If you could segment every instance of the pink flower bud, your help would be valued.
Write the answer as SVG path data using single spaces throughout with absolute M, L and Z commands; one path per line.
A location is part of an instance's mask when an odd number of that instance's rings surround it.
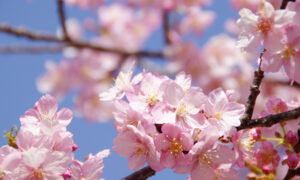
M 73 152 L 77 150 L 78 149 L 78 145 L 74 143 L 72 147 L 72 150 Z
M 285 139 L 287 142 L 293 145 L 295 145 L 298 141 L 299 140 L 298 135 L 296 132 L 289 131 L 286 136 Z
M 70 168 L 66 168 L 68 169 L 63 173 L 65 174 L 62 174 L 62 175 L 65 180 L 69 178 L 71 178 L 71 173 Z
M 271 171 L 272 170 L 271 167 L 266 165 L 265 167 L 264 165 L 262 169 L 265 174 L 269 174 Z
M 294 154 L 291 154 L 288 156 L 287 163 L 290 169 L 295 169 L 297 167 L 299 160 L 299 158 L 297 154 L 296 153 L 292 153 Z

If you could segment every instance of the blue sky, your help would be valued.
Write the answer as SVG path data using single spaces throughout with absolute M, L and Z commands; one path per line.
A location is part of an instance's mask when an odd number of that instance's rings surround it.
M 56 54 L 0 54 L 0 131 L 8 130 L 14 125 L 19 126 L 19 118 L 27 109 L 32 108 L 34 104 L 43 94 L 37 91 L 35 82 L 38 76 L 45 72 L 44 63 L 48 60 L 59 61 L 63 56 L 58 53 Z M 30 2 L 26 0 L 0 0 L 0 23 L 6 23 L 15 26 L 24 26 L 31 30 L 54 33 L 59 26 L 57 14 L 56 0 L 31 0 Z M 111 149 L 113 140 L 117 135 L 112 123 L 100 124 L 88 124 L 82 119 L 75 117 L 68 129 L 74 134 L 74 139 L 80 148 L 75 152 L 76 159 L 83 160 L 88 153 L 96 153 L 101 150 L 107 148 Z M 217 16 L 216 23 L 207 30 L 203 37 L 199 38 L 198 42 L 201 44 L 206 41 L 212 36 L 224 31 L 223 24 L 226 19 L 230 17 L 237 17 L 237 13 L 234 9 L 230 7 L 227 0 L 214 0 L 213 6 L 207 8 L 217 12 Z M 104 172 L 102 176 L 107 179 L 120 179 L 125 176 L 129 175 L 132 171 L 127 169 L 127 159 L 121 157 L 112 150 L 112 154 L 104 160 L 105 164 Z M 31 45 L 46 44 L 41 42 L 30 41 L 23 38 L 19 38 L 0 33 L 0 45 L 33 44 Z M 170 169 L 157 173 L 151 180 L 166 179 L 186 179 L 186 175 L 179 175 L 172 173 Z M 153 38 L 147 42 L 144 49 L 156 49 L 163 46 L 162 41 L 162 31 L 158 31 Z M 74 7 L 72 8 L 67 8 L 67 16 L 77 18 L 82 20 L 85 17 L 93 16 L 93 13 L 86 11 L 81 11 Z M 72 96 L 69 94 L 59 106 L 60 108 L 65 107 L 72 108 Z M 6 139 L 0 137 L 0 147 L 6 143 Z

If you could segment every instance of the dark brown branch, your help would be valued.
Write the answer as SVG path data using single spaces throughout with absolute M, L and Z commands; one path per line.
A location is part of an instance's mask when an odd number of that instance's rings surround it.
M 275 124 L 281 122 L 283 122 L 288 120 L 297 119 L 299 116 L 300 118 L 300 108 L 297 108 L 295 109 L 281 113 L 276 114 L 274 115 L 270 115 L 260 118 L 251 120 L 245 124 L 241 124 L 238 128 L 237 126 L 237 130 L 247 129 L 257 127 L 270 127 Z
M 63 51 L 64 46 L 58 46 L 60 45 L 54 46 L 22 46 L 19 45 L 15 46 L 0 46 L 0 54 L 4 54 L 27 53 L 59 53 Z
M 299 175 L 300 175 L 300 168 L 296 168 L 298 169 L 289 169 L 287 174 L 284 179 L 285 180 L 291 180 L 294 176 Z
M 68 39 L 66 40 L 70 39 L 70 38 L 67 31 L 66 23 L 65 19 L 66 19 L 65 17 L 64 4 L 63 0 L 57 0 L 57 4 L 59 16 L 60 23 L 63 31 L 64 39 Z
M 285 9 L 289 1 L 294 2 L 296 1 L 294 0 L 283 0 L 281 5 L 280 8 L 281 9 Z
M 41 33 L 35 33 L 27 31 L 24 27 L 16 28 L 16 29 L 6 25 L 0 25 L 0 31 L 13 35 L 17 36 L 18 37 L 25 37 L 32 40 L 49 41 L 58 42 L 62 42 L 65 41 L 61 38 L 47 34 Z
M 152 168 L 148 166 L 147 166 L 143 168 L 124 178 L 121 180 L 145 180 L 150 177 L 154 175 L 155 175 L 155 171 Z
M 257 96 L 258 96 L 260 92 L 259 88 L 261 83 L 264 76 L 264 72 L 261 70 L 260 65 L 259 66 L 258 70 L 256 70 L 254 74 L 254 78 L 251 86 L 250 87 L 250 94 L 248 98 L 245 114 L 241 117 L 241 125 L 243 126 L 247 124 L 251 119 L 253 114 L 254 108 L 256 102 Z M 265 51 L 266 50 L 263 50 L 260 55 L 260 62 L 262 59 L 262 57 Z
M 163 14 L 163 22 L 164 36 L 165 42 L 168 46 L 171 42 L 171 40 L 169 34 L 170 36 L 169 32 L 170 34 L 169 18 L 169 11 L 164 11 Z
M 297 145 L 296 143 L 294 147 L 293 147 L 295 152 L 298 153 L 300 152 L 300 140 L 298 140 Z M 300 137 L 300 129 L 298 129 L 298 137 Z
M 97 51 L 101 51 L 119 54 L 126 57 L 127 56 L 149 57 L 163 58 L 164 56 L 162 52 L 153 52 L 145 51 L 129 52 L 119 49 L 109 48 L 101 46 L 91 43 L 87 42 L 68 39 L 66 39 L 47 34 L 43 33 L 36 33 L 25 30 L 27 29 L 21 28 L 16 29 L 5 25 L 0 25 L 0 31 L 13 35 L 20 37 L 25 37 L 31 40 L 48 41 L 63 43 L 67 45 L 68 46 L 72 46 L 78 48 L 87 48 L 92 49 Z

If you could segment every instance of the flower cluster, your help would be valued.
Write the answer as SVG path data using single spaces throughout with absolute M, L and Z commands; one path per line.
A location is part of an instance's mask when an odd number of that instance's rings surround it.
M 240 11 L 240 18 L 237 23 L 238 23 L 241 29 L 241 33 L 239 39 L 239 46 L 251 54 L 256 54 L 262 44 L 265 50 L 266 50 L 261 61 L 261 67 L 264 72 L 277 72 L 282 66 L 291 80 L 298 82 L 300 82 L 300 75 L 296 68 L 299 64 L 300 55 L 299 44 L 300 44 L 299 25 L 296 23 L 299 22 L 299 1 L 293 3 L 289 3 L 287 9 L 275 9 L 271 3 L 267 2 L 263 2 L 255 13 L 248 9 L 245 8 Z
M 116 109 L 115 115 L 115 128 L 119 134 L 115 139 L 113 149 L 122 156 L 129 158 L 128 163 L 128 168 L 136 170 L 140 168 L 147 162 L 154 170 L 158 171 L 166 168 L 170 168 L 174 169 L 175 173 L 184 173 L 191 172 L 191 179 L 197 179 L 198 173 L 205 171 L 211 178 L 234 172 L 232 168 L 235 161 L 235 153 L 228 147 L 217 142 L 219 137 L 228 137 L 234 134 L 236 130 L 235 128 L 241 124 L 239 119 L 244 112 L 244 105 L 234 102 L 232 91 L 224 91 L 221 89 L 215 89 L 206 96 L 199 87 L 192 86 L 190 76 L 183 73 L 179 73 L 174 80 L 167 77 L 143 71 L 132 78 L 132 71 L 128 71 L 120 73 L 114 86 L 108 91 L 100 94 L 101 100 L 114 100 Z M 123 101 L 125 96 L 128 101 Z M 232 164 L 228 166 L 222 166 L 226 164 Z
M 57 104 L 56 99 L 49 95 L 45 95 L 36 102 L 34 108 L 28 110 L 20 119 L 21 124 L 20 131 L 13 135 L 13 131 L 4 135 L 9 138 L 8 145 L 0 147 L 0 179 L 6 180 L 13 179 L 19 180 L 38 179 L 54 179 L 61 180 L 65 179 L 76 180 L 80 179 L 93 180 L 98 179 L 104 166 L 103 163 L 103 158 L 109 156 L 109 150 L 105 150 L 100 152 L 95 155 L 90 154 L 84 163 L 74 159 L 74 155 L 73 152 L 79 147 L 74 143 L 72 133 L 66 130 L 71 121 L 73 116 L 72 111 L 66 108 L 64 108 L 57 112 L 58 105 Z
M 192 86 L 190 76 L 180 72 L 174 80 L 167 77 L 144 71 L 132 77 L 133 72 L 130 70 L 125 72 L 121 72 L 116 80 L 115 85 L 107 91 L 100 94 L 100 99 L 106 101 L 114 101 L 116 109 L 114 114 L 115 120 L 115 128 L 119 134 L 114 140 L 114 150 L 122 156 L 128 158 L 128 169 L 138 170 L 147 162 L 153 170 L 159 171 L 165 168 L 170 168 L 180 174 L 190 173 L 190 180 L 199 179 L 204 173 L 207 179 L 238 179 L 236 163 L 241 168 L 246 165 L 250 171 L 248 178 L 283 177 L 287 172 L 277 170 L 280 162 L 280 151 L 285 151 L 288 156 L 283 158 L 282 165 L 293 169 L 298 167 L 299 156 L 293 148 L 298 141 L 297 131 L 300 127 L 300 121 L 296 120 L 285 123 L 277 124 L 269 128 L 256 128 L 248 130 L 236 131 L 236 127 L 240 126 L 240 118 L 245 109 L 243 105 L 235 102 L 233 91 L 224 91 L 220 88 L 212 91 L 206 96 L 199 87 Z M 261 113 L 261 117 L 286 111 L 295 107 L 296 102 L 287 103 L 277 98 L 270 98 L 267 103 L 267 109 Z M 224 143 L 232 142 L 234 148 L 224 144 Z M 275 146 L 271 141 L 278 142 Z
M 236 133 L 233 138 L 233 145 L 239 156 L 237 163 L 240 167 L 246 166 L 252 171 L 248 175 L 249 178 L 270 178 L 283 179 L 289 168 L 294 169 L 300 166 L 299 160 L 300 154 L 294 149 L 299 139 L 297 132 L 300 127 L 300 120 L 298 119 L 287 122 L 276 124 L 268 128 L 255 128 L 248 130 L 243 130 Z M 261 112 L 260 117 L 266 116 L 270 114 L 275 114 L 283 112 L 296 107 L 292 105 L 296 102 L 287 103 L 280 99 L 272 97 L 267 101 L 265 110 Z

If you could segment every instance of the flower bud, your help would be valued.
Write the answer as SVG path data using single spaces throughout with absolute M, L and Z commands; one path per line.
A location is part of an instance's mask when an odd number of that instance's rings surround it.
M 298 142 L 299 138 L 297 133 L 295 132 L 289 131 L 286 136 L 285 139 L 287 142 L 293 145 L 294 145 Z
M 267 164 L 265 167 L 264 165 L 262 169 L 265 174 L 269 174 L 271 171 L 272 170 L 271 167 L 270 168 Z
M 72 147 L 72 150 L 73 152 L 77 150 L 78 149 L 78 145 L 74 143 Z
M 287 163 L 290 169 L 295 169 L 297 166 L 299 162 L 299 158 L 297 154 L 296 153 L 292 153 L 294 154 L 291 154 L 288 156 Z
M 67 168 L 67 169 L 62 175 L 65 180 L 69 178 L 71 178 L 71 172 L 70 168 Z

